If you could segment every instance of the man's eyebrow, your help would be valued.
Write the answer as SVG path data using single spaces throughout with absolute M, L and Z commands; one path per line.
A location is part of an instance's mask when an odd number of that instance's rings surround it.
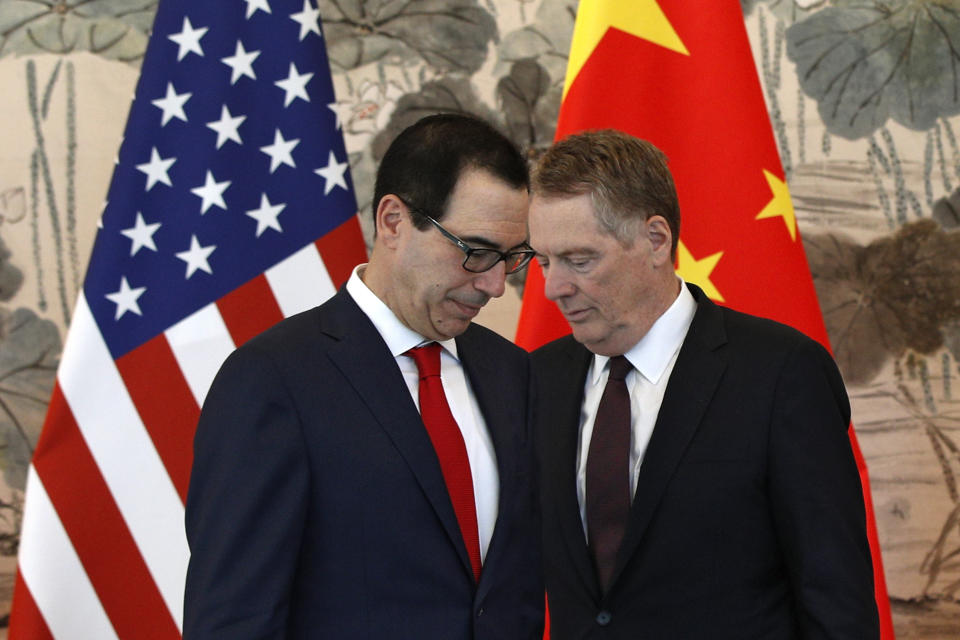
M 592 256 L 597 254 L 598 252 L 595 248 L 587 247 L 572 247 L 556 253 L 556 257 L 561 258 L 567 258 L 573 255 Z
M 461 240 L 472 246 L 479 245 L 479 247 L 488 248 L 504 251 L 508 251 L 529 246 L 528 241 L 526 240 L 504 250 L 500 249 L 499 245 L 484 237 L 480 236 L 460 236 Z

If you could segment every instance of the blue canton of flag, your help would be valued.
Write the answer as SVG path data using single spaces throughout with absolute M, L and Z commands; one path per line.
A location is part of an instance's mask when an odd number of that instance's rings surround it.
M 143 68 L 85 283 L 86 298 L 114 358 L 120 356 L 334 228 L 357 212 L 336 110 L 318 11 L 308 0 L 298 3 L 258 0 L 230 3 L 175 0 L 161 3 Z

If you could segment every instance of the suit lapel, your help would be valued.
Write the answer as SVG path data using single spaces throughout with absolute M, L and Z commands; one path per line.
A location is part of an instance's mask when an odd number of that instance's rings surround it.
M 654 429 L 639 472 L 637 488 L 626 533 L 618 555 L 617 567 L 611 582 L 615 584 L 624 567 L 639 545 L 652 519 L 670 479 L 697 430 L 727 365 L 716 350 L 726 341 L 720 310 L 696 286 L 688 285 L 699 305 L 672 371 Z
M 599 602 L 600 588 L 587 545 L 577 497 L 576 471 L 579 428 L 586 376 L 592 359 L 592 353 L 569 337 L 568 342 L 559 358 L 548 367 L 539 367 L 537 373 L 543 377 L 543 383 L 537 385 L 542 394 L 550 396 L 537 398 L 537 407 L 541 414 L 537 419 L 539 429 L 538 438 L 550 440 L 542 449 L 545 453 L 542 462 L 548 475 L 547 486 L 552 488 L 554 499 L 544 507 L 556 509 L 561 535 L 584 585 L 588 585 L 593 597 Z
M 484 560 L 477 596 L 481 598 L 492 582 L 483 578 L 490 575 L 489 571 L 495 570 L 501 545 L 498 541 L 504 536 L 505 516 L 511 512 L 514 488 L 511 484 L 517 464 L 517 446 L 515 442 L 515 431 L 522 426 L 526 416 L 518 411 L 512 417 L 506 404 L 510 398 L 521 398 L 526 391 L 509 385 L 507 377 L 503 376 L 497 368 L 498 364 L 489 357 L 489 353 L 478 339 L 478 333 L 471 327 L 456 339 L 459 359 L 482 414 L 495 451 L 499 482 L 498 513 L 492 536 Z
M 472 576 L 472 570 L 436 454 L 419 414 L 393 357 L 377 330 L 345 290 L 341 289 L 326 305 L 328 313 L 323 318 L 323 331 L 339 341 L 328 350 L 328 356 L 359 395 L 373 416 L 385 431 L 406 462 L 433 508 L 457 551 L 465 570 Z

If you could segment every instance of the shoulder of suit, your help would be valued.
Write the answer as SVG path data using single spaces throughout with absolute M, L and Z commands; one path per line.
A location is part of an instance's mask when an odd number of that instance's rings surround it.
M 800 348 L 826 351 L 818 342 L 795 328 L 774 320 L 741 312 L 724 307 L 718 307 L 724 320 L 727 338 L 731 344 L 752 344 L 755 348 L 782 351 L 790 351 Z
M 278 358 L 288 356 L 297 357 L 308 344 L 317 347 L 326 342 L 321 323 L 323 304 L 293 315 L 282 320 L 247 341 L 235 351 L 246 352 L 260 351 Z
M 697 304 L 697 309 L 688 335 L 706 335 L 712 339 L 722 335 L 721 343 L 749 342 L 758 345 L 772 346 L 777 345 L 788 347 L 804 344 L 820 346 L 816 341 L 792 327 L 771 319 L 745 313 L 714 303 L 697 285 L 686 283 Z
M 494 331 L 477 323 L 471 323 L 463 334 L 457 338 L 459 345 L 473 345 L 486 350 L 490 350 L 507 357 L 527 357 L 527 352 L 523 349 Z
M 552 341 L 531 352 L 531 361 L 534 366 L 551 366 L 557 359 L 570 357 L 585 350 L 583 346 L 574 339 L 572 335 L 567 335 Z

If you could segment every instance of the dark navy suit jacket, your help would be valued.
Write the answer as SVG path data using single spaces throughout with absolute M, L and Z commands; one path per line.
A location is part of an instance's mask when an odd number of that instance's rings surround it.
M 549 596 L 552 640 L 588 639 L 783 640 L 794 638 L 878 639 L 879 633 L 861 485 L 847 433 L 851 413 L 841 377 L 832 359 L 819 344 L 788 327 L 714 305 L 698 287 L 689 285 L 698 308 L 673 369 L 640 471 L 627 529 L 609 592 L 601 595 L 581 523 L 575 484 L 578 429 L 585 378 L 593 355 L 569 336 L 533 352 L 538 450 L 540 454 L 545 577 Z
M 483 414 L 495 448 L 500 486 L 498 516 L 479 583 L 475 585 L 468 558 L 435 452 L 400 372 L 379 333 L 344 289 L 326 304 L 286 320 L 236 350 L 223 365 L 205 401 L 194 444 L 195 456 L 186 509 L 187 535 L 192 554 L 186 583 L 184 629 L 185 639 L 226 638 L 399 639 L 488 640 L 540 638 L 543 621 L 543 595 L 530 421 L 528 356 L 521 349 L 476 324 L 457 338 L 458 353 Z

